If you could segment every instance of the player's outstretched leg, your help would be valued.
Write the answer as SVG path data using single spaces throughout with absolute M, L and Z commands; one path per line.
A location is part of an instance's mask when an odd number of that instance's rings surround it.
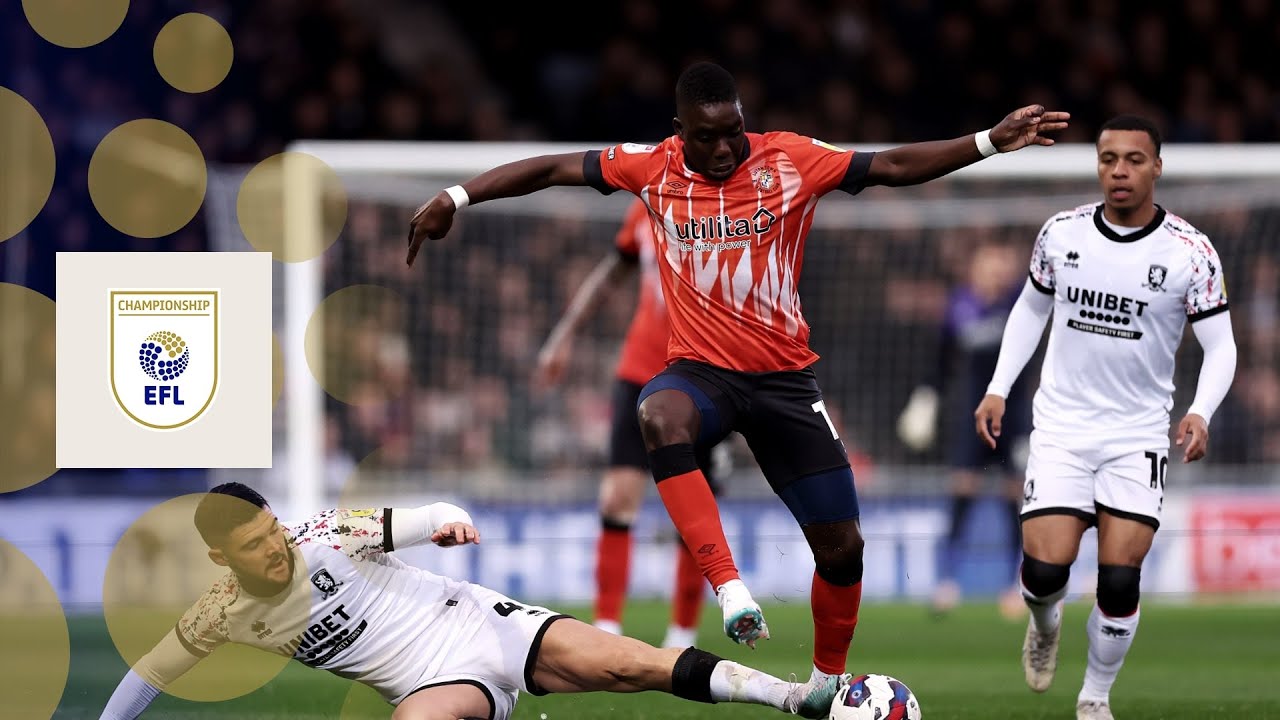
M 554 693 L 606 692 L 625 693 L 648 691 L 665 692 L 687 700 L 705 703 L 735 702 L 770 706 L 784 712 L 810 718 L 826 717 L 838 689 L 849 680 L 846 676 L 836 676 L 820 686 L 785 681 L 749 667 L 695 648 L 659 649 L 632 638 L 607 634 L 587 624 L 566 618 L 553 622 L 547 627 L 533 664 L 533 681 L 543 690 Z
M 761 610 L 741 580 L 720 521 L 718 506 L 705 476 L 698 466 L 695 446 L 697 442 L 716 443 L 728 432 L 716 428 L 719 437 L 701 437 L 704 425 L 710 424 L 704 414 L 715 412 L 714 404 L 706 393 L 687 378 L 667 372 L 659 375 L 644 388 L 638 410 L 638 417 L 649 455 L 650 467 L 663 503 L 685 544 L 692 553 L 704 575 L 715 589 L 724 617 L 726 634 L 736 642 L 755 647 L 756 640 L 768 638 L 768 631 Z

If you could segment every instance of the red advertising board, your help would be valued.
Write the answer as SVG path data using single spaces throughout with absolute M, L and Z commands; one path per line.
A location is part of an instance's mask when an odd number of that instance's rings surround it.
M 1217 497 L 1197 497 L 1192 508 L 1192 543 L 1194 578 L 1197 590 L 1201 592 L 1240 592 L 1280 590 L 1280 499 L 1273 497 L 1221 496 Z

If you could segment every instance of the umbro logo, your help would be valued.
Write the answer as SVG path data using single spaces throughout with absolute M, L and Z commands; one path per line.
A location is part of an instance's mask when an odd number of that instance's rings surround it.
M 1066 253 L 1066 258 L 1065 267 L 1078 269 L 1080 256 L 1078 252 L 1073 250 Z
M 708 543 L 698 548 L 697 553 L 703 555 L 708 555 L 712 553 L 717 549 L 715 544 Z
M 687 184 L 677 180 L 666 183 L 667 187 L 668 187 L 674 190 L 679 190 L 687 186 Z

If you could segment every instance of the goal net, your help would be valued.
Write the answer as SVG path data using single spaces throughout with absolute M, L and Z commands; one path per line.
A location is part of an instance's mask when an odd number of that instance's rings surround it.
M 532 377 L 538 348 L 592 266 L 608 253 L 631 195 L 621 192 L 605 197 L 588 188 L 559 189 L 467 207 L 446 239 L 427 243 L 413 268 L 404 267 L 407 226 L 414 209 L 441 189 L 504 162 L 543 153 L 591 149 L 593 145 L 306 142 L 290 149 L 320 159 L 341 178 L 338 200 L 346 200 L 346 221 L 335 244 L 316 260 L 277 263 L 275 320 L 284 360 L 285 389 L 277 416 L 277 464 L 264 480 L 298 512 L 358 498 L 456 496 L 478 503 L 590 504 L 606 460 L 614 363 L 635 302 L 635 287 L 622 288 L 599 306 L 578 336 L 571 369 L 557 388 L 536 388 Z M 853 458 L 863 501 L 888 508 L 918 509 L 902 532 L 935 540 L 944 527 L 948 445 L 972 440 L 972 409 L 954 381 L 941 403 L 935 443 L 913 451 L 897 436 L 896 422 L 911 394 L 938 364 L 939 337 L 950 291 L 978 276 L 1021 286 L 1036 233 L 1051 214 L 1099 199 L 1092 146 L 1064 145 L 992 158 L 941 180 L 911 188 L 871 188 L 853 198 L 836 191 L 820 203 L 807 244 L 800 290 L 828 410 Z M 1268 146 L 1166 146 L 1157 202 L 1208 234 L 1222 257 L 1240 353 L 1236 384 L 1215 419 L 1209 459 L 1194 466 L 1171 463 L 1164 537 L 1228 534 L 1237 524 L 1280 522 L 1280 148 Z M 248 168 L 220 168 L 210 178 L 210 219 L 219 250 L 247 249 L 235 220 L 238 186 Z M 285 187 L 285 242 L 322 231 L 325 199 L 317 182 Z M 733 438 L 726 504 L 771 496 L 740 438 Z M 1194 391 L 1201 355 L 1189 329 L 1179 354 L 1174 416 L 1181 417 Z M 1243 516 L 1258 500 L 1275 504 L 1274 515 Z M 1183 549 L 1188 554 L 1237 551 L 1198 542 Z M 974 540 L 996 562 L 1001 539 Z M 1195 563 L 1188 559 L 1183 581 L 1194 585 Z M 987 489 L 998 493 L 1002 480 L 993 475 Z M 1038 377 L 1039 355 L 1024 372 Z M 900 546 L 898 558 L 914 557 L 910 546 Z M 1268 537 L 1258 524 L 1248 537 Z

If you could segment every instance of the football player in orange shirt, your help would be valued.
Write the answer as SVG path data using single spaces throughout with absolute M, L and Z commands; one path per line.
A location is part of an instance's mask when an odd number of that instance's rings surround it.
M 747 133 L 734 77 L 718 65 L 701 61 L 685 69 L 676 85 L 675 134 L 657 145 L 620 144 L 603 150 L 538 156 L 499 166 L 442 191 L 417 210 L 411 219 L 406 262 L 411 265 L 424 240 L 445 237 L 457 212 L 468 204 L 524 195 L 554 186 L 590 186 L 606 194 L 622 189 L 637 195 L 649 208 L 672 330 L 667 368 L 645 386 L 637 410 L 652 472 L 665 508 L 717 594 L 729 638 L 751 646 L 769 634 L 761 611 L 739 576 L 719 519 L 717 504 L 696 459 L 696 447 L 714 445 L 733 430 L 744 435 L 768 482 L 794 515 L 814 553 L 815 568 L 810 598 L 814 624 L 813 684 L 824 684 L 844 670 L 860 607 L 864 547 L 854 482 L 846 451 L 830 419 L 811 365 L 818 359 L 808 345 L 809 328 L 802 315 L 797 289 L 806 237 L 818 199 L 836 189 L 855 194 L 870 185 L 899 186 L 928 182 L 995 154 L 1054 142 L 1046 134 L 1067 128 L 1069 115 L 1032 104 L 1015 110 L 990 129 L 949 140 L 914 143 L 879 152 L 853 152 L 790 132 Z

